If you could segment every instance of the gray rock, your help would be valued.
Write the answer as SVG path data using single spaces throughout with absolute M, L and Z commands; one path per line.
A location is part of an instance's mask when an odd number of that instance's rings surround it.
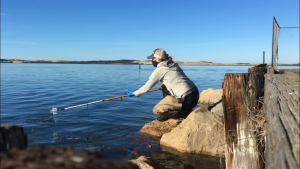
M 223 107 L 221 99 L 220 101 L 212 106 L 208 107 L 208 110 L 220 116 L 223 116 L 224 112 L 223 111 Z

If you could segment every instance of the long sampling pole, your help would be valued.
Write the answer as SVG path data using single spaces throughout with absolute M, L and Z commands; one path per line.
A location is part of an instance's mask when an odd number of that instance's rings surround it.
M 119 96 L 111 98 L 101 100 L 87 103 L 82 104 L 68 107 L 59 109 L 55 108 L 51 108 L 53 109 L 50 111 L 50 113 L 57 114 L 57 111 L 60 111 L 74 108 L 83 106 L 96 103 L 107 101 L 121 98 L 126 97 L 128 97 L 128 95 L 121 95 L 123 96 Z M 149 90 L 146 92 L 151 92 L 159 90 L 162 90 L 159 88 L 157 89 Z

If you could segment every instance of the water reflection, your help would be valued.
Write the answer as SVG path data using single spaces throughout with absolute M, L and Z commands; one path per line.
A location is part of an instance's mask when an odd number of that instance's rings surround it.
M 53 141 L 52 139 L 51 143 L 56 143 L 56 140 L 61 139 L 62 136 L 61 135 L 57 133 L 53 133 Z
M 21 122 L 32 123 L 55 123 L 56 121 L 55 117 L 51 115 L 52 116 L 46 115 L 37 116 L 27 115 L 23 115 L 25 116 L 20 116 L 16 117 L 17 120 Z
M 129 158 L 136 159 L 140 156 L 144 156 L 151 157 L 162 165 L 166 167 L 166 168 L 179 169 L 225 169 L 225 158 L 223 157 L 214 157 L 206 155 L 197 155 L 180 153 L 170 149 L 162 147 L 162 151 L 156 150 L 151 149 L 151 150 L 144 147 L 144 150 L 141 150 L 140 148 L 130 152 Z
M 181 153 L 172 149 L 165 147 L 159 145 L 159 138 L 155 138 L 146 136 L 142 137 L 133 138 L 130 140 L 143 145 L 141 145 L 133 149 L 128 150 L 128 159 L 136 159 L 142 156 L 152 157 L 155 160 L 166 167 L 166 168 L 179 169 L 225 169 L 225 157 L 216 157 L 205 155 L 195 155 L 191 154 Z
M 197 155 L 182 153 L 180 153 L 176 151 L 166 147 L 162 147 L 162 152 L 157 152 L 153 154 L 152 158 L 158 161 L 163 165 L 164 165 L 169 168 L 186 168 L 190 166 L 192 166 L 196 168 L 197 169 L 225 169 L 225 158 L 223 157 L 216 157 L 205 155 Z

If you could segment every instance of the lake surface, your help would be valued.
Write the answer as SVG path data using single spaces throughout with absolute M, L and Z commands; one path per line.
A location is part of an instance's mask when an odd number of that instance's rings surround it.
M 194 168 L 188 165 L 191 165 L 197 168 L 208 166 L 207 168 L 220 168 L 221 159 L 212 157 L 187 155 L 174 152 L 161 148 L 157 139 L 145 136 L 138 132 L 145 124 L 152 121 L 157 118 L 152 112 L 153 107 L 162 99 L 162 95 L 161 91 L 150 92 L 138 97 L 126 97 L 122 99 L 113 100 L 67 110 L 60 111 L 55 115 L 49 112 L 53 108 L 62 108 L 123 95 L 126 95 L 126 88 L 135 91 L 145 84 L 154 69 L 153 65 L 141 65 L 140 71 L 138 65 L 72 64 L 5 63 L 1 63 L 1 124 L 10 124 L 22 126 L 28 138 L 28 145 L 33 146 L 39 144 L 49 147 L 56 146 L 71 146 L 77 149 L 94 149 L 100 152 L 108 160 L 113 161 L 117 161 L 135 158 L 141 155 L 152 157 L 160 162 L 164 165 L 170 168 Z M 250 66 L 206 66 L 192 65 L 194 66 L 183 65 L 181 67 L 189 78 L 194 81 L 200 92 L 209 88 L 220 89 L 220 84 L 223 82 L 225 73 L 246 73 Z M 153 89 L 160 88 L 158 83 Z M 149 144 L 153 148 L 148 148 Z

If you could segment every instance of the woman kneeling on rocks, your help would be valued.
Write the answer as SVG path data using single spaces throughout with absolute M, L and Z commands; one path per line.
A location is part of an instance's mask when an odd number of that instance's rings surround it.
M 165 87 L 172 96 L 168 95 L 156 105 L 153 109 L 153 113 L 159 116 L 156 120 L 163 121 L 172 118 L 185 118 L 192 110 L 196 106 L 199 99 L 199 94 L 198 89 L 194 83 L 188 78 L 178 64 L 173 62 L 171 57 L 162 49 L 155 49 L 151 55 L 146 58 L 148 59 L 152 59 L 152 63 L 154 67 L 157 67 L 153 72 L 144 86 L 134 92 L 127 89 L 127 93 L 129 97 L 134 96 L 139 96 L 145 93 L 149 90 L 159 82 L 163 83 L 162 88 L 163 90 L 165 85 Z

